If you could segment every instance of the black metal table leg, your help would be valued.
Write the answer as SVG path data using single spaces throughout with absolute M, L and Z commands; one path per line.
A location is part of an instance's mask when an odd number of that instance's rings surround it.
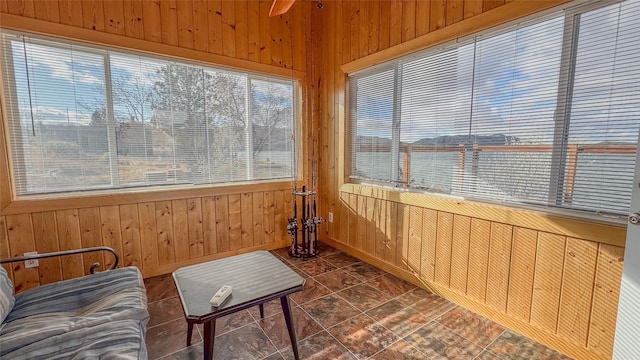
M 215 318 L 210 321 L 204 322 L 204 360 L 212 360 L 213 358 L 214 347 L 215 331 L 215 324 L 216 320 Z
M 188 325 L 187 334 L 187 346 L 190 346 L 191 344 L 192 335 L 194 324 L 193 322 L 189 321 L 188 322 L 187 327 Z
M 264 305 L 262 302 L 260 305 L 259 303 L 259 307 L 260 317 L 262 319 L 264 319 Z
M 297 340 L 295 330 L 293 324 L 293 315 L 291 310 L 289 300 L 287 295 L 280 298 L 286 324 L 288 330 L 294 356 L 294 360 L 299 360 L 299 357 L 297 345 Z

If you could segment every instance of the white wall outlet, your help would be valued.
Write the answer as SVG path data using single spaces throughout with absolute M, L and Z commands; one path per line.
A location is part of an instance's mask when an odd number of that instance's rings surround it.
M 333 223 L 333 214 L 334 213 L 330 212 L 328 214 L 328 222 Z
M 34 260 L 26 260 L 25 263 L 25 268 L 29 268 L 38 267 L 39 265 L 39 261 L 36 259 L 32 259 Z M 28 252 L 24 253 L 24 256 L 37 255 L 37 251 L 33 251 L 35 252 Z

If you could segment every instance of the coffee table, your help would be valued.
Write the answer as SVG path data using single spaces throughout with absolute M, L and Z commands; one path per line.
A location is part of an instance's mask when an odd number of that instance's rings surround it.
M 280 300 L 290 338 L 295 359 L 299 359 L 294 323 L 288 295 L 302 290 L 305 280 L 269 252 L 265 251 L 257 251 L 181 268 L 172 273 L 183 308 L 188 327 L 187 336 L 187 346 L 191 346 L 191 337 L 194 324 L 204 323 L 204 359 L 209 360 L 213 359 L 216 319 L 257 305 L 260 306 L 261 317 L 264 316 L 263 309 L 263 303 L 276 299 Z M 222 285 L 231 285 L 233 289 L 232 293 L 226 301 L 218 308 L 212 307 L 209 302 L 211 298 Z

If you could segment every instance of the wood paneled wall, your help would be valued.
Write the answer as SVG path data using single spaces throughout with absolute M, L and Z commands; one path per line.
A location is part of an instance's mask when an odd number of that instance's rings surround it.
M 289 182 L 270 183 L 220 188 L 202 189 L 153 194 L 121 194 L 109 197 L 10 202 L 5 145 L 0 135 L 0 178 L 0 259 L 32 251 L 45 252 L 101 245 L 112 246 L 120 255 L 121 266 L 137 265 L 146 277 L 170 272 L 181 266 L 248 251 L 281 247 L 290 243 L 285 229 L 290 210 Z M 206 61 L 214 55 L 228 66 L 248 66 L 252 71 L 273 70 L 281 76 L 293 76 L 292 70 L 296 70 L 296 78 L 304 80 L 309 35 L 311 3 L 300 1 L 284 16 L 268 18 L 271 1 L 159 0 L 0 0 L 0 27 L 4 15 L 12 16 L 12 28 L 101 43 L 106 40 L 119 46 L 135 48 L 141 44 L 145 51 L 170 51 L 172 56 L 187 57 L 194 56 L 195 60 Z M 39 268 L 25 269 L 22 262 L 6 266 L 14 280 L 16 290 L 21 291 L 42 284 L 83 275 L 94 260 L 110 266 L 111 256 L 95 255 L 79 255 L 53 260 L 41 260 Z
M 475 22 L 485 27 L 504 22 L 503 15 L 512 18 L 529 14 L 524 8 L 532 3 L 523 1 L 451 0 L 425 1 L 345 1 L 326 1 L 323 10 L 313 9 L 313 27 L 319 35 L 313 42 L 314 52 L 322 55 L 315 63 L 319 68 L 316 75 L 321 100 L 316 109 L 320 118 L 319 139 L 320 208 L 323 216 L 332 211 L 334 222 L 324 225 L 324 241 L 402 277 L 419 284 L 479 313 L 576 358 L 611 358 L 624 249 L 624 227 L 589 225 L 591 236 L 576 236 L 590 231 L 580 231 L 579 226 L 554 221 L 553 215 L 546 220 L 531 221 L 517 211 L 502 207 L 498 215 L 464 210 L 469 203 L 444 208 L 436 197 L 409 203 L 396 192 L 361 186 L 346 186 L 349 161 L 346 91 L 347 78 L 341 67 L 353 68 L 365 62 L 378 63 L 387 55 L 397 56 L 424 39 L 444 36 L 457 37 L 456 31 L 469 30 L 469 23 Z

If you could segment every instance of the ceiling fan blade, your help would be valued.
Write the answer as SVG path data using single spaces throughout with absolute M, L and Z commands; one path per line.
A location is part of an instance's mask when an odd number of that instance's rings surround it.
M 296 0 L 273 0 L 273 2 L 269 12 L 269 17 L 277 16 L 281 15 L 287 12 L 293 5 L 295 1 Z

